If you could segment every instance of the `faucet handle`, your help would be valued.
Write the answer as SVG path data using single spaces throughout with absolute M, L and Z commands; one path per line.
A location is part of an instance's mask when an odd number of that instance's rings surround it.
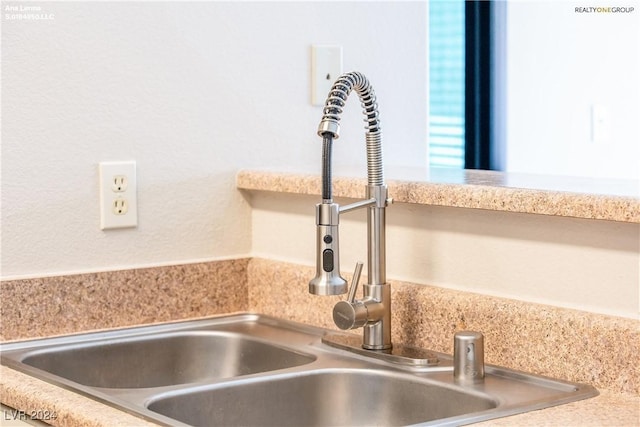
M 343 330 L 353 329 L 364 326 L 367 322 L 368 313 L 367 308 L 362 301 L 357 301 L 355 297 L 357 290 L 363 266 L 363 262 L 357 262 L 347 300 L 340 301 L 334 306 L 333 313 L 333 319 L 336 326 Z
M 347 300 L 349 303 L 353 303 L 355 301 L 355 297 L 359 283 L 362 270 L 363 266 L 363 262 L 357 261 L 351 284 Z

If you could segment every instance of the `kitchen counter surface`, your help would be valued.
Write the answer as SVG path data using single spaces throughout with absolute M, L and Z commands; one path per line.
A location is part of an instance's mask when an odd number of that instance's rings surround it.
M 150 426 L 154 424 L 91 399 L 34 378 L 4 366 L 0 366 L 0 382 L 1 400 L 7 405 L 27 413 L 34 411 L 49 415 L 49 419 L 43 420 L 53 425 L 80 427 Z M 481 426 L 561 426 L 640 426 L 640 397 L 632 395 L 602 390 L 597 397 L 560 406 L 475 424 Z M 21 415 L 17 411 L 8 415 Z
M 396 324 L 405 324 L 405 328 L 396 329 L 395 341 L 451 353 L 450 340 L 454 330 L 470 328 L 487 332 L 488 345 L 485 354 L 486 362 L 577 382 L 587 382 L 598 388 L 601 394 L 595 398 L 481 423 L 485 426 L 517 425 L 522 426 L 640 426 L 640 374 L 636 363 L 638 351 L 638 321 L 479 295 L 395 281 L 394 292 Z M 71 310 L 84 321 L 61 324 L 59 312 L 33 308 L 29 313 L 36 317 L 25 317 L 25 312 L 5 311 L 3 315 L 3 339 L 9 341 L 93 330 L 100 330 L 249 310 L 327 328 L 333 302 L 331 298 L 318 300 L 299 285 L 301 277 L 310 277 L 314 268 L 263 259 L 219 261 L 208 263 L 41 279 L 27 279 L 4 284 L 3 296 L 12 301 L 20 301 L 20 296 L 38 295 L 29 301 L 50 301 L 58 288 L 66 291 L 67 311 Z M 47 383 L 4 366 L 0 366 L 0 402 L 19 411 L 4 413 L 19 418 L 32 411 L 49 417 L 42 421 L 61 426 L 137 426 L 154 425 L 139 418 L 68 390 Z M 157 303 L 165 308 L 168 300 L 158 297 L 158 290 L 208 282 L 209 298 L 220 303 L 209 312 L 198 310 L 199 304 L 185 315 L 184 307 L 189 301 L 176 304 L 175 313 L 170 310 L 151 321 L 146 315 L 132 319 L 128 317 L 129 308 L 107 307 L 113 318 L 85 316 L 87 310 L 99 310 L 96 301 L 105 300 L 98 295 L 88 299 L 85 292 L 100 283 L 111 283 L 104 291 L 121 292 L 114 288 L 118 282 L 140 294 L 151 313 Z M 242 296 L 233 294 L 224 299 L 226 283 L 245 283 Z M 154 292 L 155 299 L 146 298 L 147 291 Z M 613 344 L 617 350 L 613 355 L 609 350 Z M 563 346 L 569 339 L 576 345 Z M 409 323 L 403 321 L 408 315 L 413 320 Z M 530 325 L 523 329 L 512 325 Z M 536 346 L 526 345 L 532 339 Z M 213 282 L 207 275 L 218 278 Z
M 640 223 L 640 182 L 631 180 L 613 180 L 517 174 L 477 170 L 433 169 L 429 171 L 414 169 L 403 169 L 386 174 L 390 196 L 395 202 L 479 209 L 582 218 L 636 223 Z M 243 190 L 273 191 L 297 194 L 320 195 L 321 178 L 317 175 L 293 172 L 277 172 L 258 170 L 243 170 L 236 175 L 237 187 Z M 333 197 L 364 198 L 366 179 L 353 177 L 363 175 L 347 171 L 333 176 Z

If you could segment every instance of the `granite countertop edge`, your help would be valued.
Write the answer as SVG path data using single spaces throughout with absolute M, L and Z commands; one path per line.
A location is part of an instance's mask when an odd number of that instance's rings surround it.
M 626 189 L 618 194 L 603 192 L 611 186 L 601 184 L 607 180 L 581 180 L 558 177 L 554 182 L 541 182 L 533 177 L 522 177 L 494 171 L 459 171 L 455 175 L 451 172 L 431 175 L 409 174 L 388 180 L 389 195 L 394 202 L 511 212 L 635 223 L 640 223 L 640 190 L 636 193 L 636 184 L 631 180 L 618 185 Z M 237 189 L 249 191 L 266 191 L 305 195 L 320 195 L 321 179 L 319 175 L 293 172 L 283 172 L 259 170 L 240 170 L 236 176 Z M 332 183 L 334 197 L 363 198 L 367 182 L 364 177 L 334 176 Z

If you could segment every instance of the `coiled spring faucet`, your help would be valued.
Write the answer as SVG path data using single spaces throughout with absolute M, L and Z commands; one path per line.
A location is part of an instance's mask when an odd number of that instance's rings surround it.
M 385 209 L 390 201 L 387 197 L 387 188 L 383 179 L 381 136 L 378 108 L 374 91 L 367 78 L 359 72 L 350 72 L 339 77 L 333 85 L 327 97 L 318 131 L 323 140 L 322 157 L 322 202 L 316 205 L 317 244 L 316 277 L 309 282 L 309 292 L 316 295 L 335 295 L 347 293 L 348 288 L 347 281 L 340 276 L 338 220 L 341 214 L 360 208 L 367 208 L 368 272 L 368 283 L 363 286 L 363 299 L 355 299 L 362 263 L 357 264 L 348 299 L 337 303 L 333 311 L 333 319 L 338 327 L 345 330 L 364 327 L 362 348 L 369 350 L 391 350 L 391 315 L 390 286 L 386 281 L 385 232 Z M 332 201 L 331 162 L 332 141 L 339 138 L 339 120 L 348 97 L 353 89 L 358 94 L 365 118 L 368 182 L 366 199 L 352 204 L 340 206 Z

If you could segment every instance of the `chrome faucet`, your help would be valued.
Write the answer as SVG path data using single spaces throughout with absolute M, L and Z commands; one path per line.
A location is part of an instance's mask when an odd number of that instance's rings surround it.
M 345 330 L 363 327 L 363 339 L 361 347 L 367 350 L 388 350 L 392 349 L 391 336 L 390 286 L 386 281 L 385 232 L 385 208 L 391 202 L 383 179 L 380 123 L 375 93 L 367 78 L 359 72 L 350 72 L 339 77 L 333 85 L 326 100 L 317 134 L 323 138 L 322 161 L 322 202 L 316 205 L 317 242 L 316 277 L 309 282 L 309 292 L 316 295 L 335 295 L 347 293 L 347 282 L 340 274 L 338 226 L 341 214 L 360 208 L 367 208 L 367 222 L 368 258 L 367 269 L 368 283 L 363 286 L 363 299 L 357 299 L 356 294 L 362 263 L 357 263 L 348 299 L 337 303 L 333 311 L 333 320 L 339 328 Z M 358 94 L 365 118 L 368 182 L 366 199 L 349 205 L 341 206 L 333 202 L 331 176 L 331 153 L 333 140 L 339 138 L 339 120 L 348 97 L 353 89 Z

